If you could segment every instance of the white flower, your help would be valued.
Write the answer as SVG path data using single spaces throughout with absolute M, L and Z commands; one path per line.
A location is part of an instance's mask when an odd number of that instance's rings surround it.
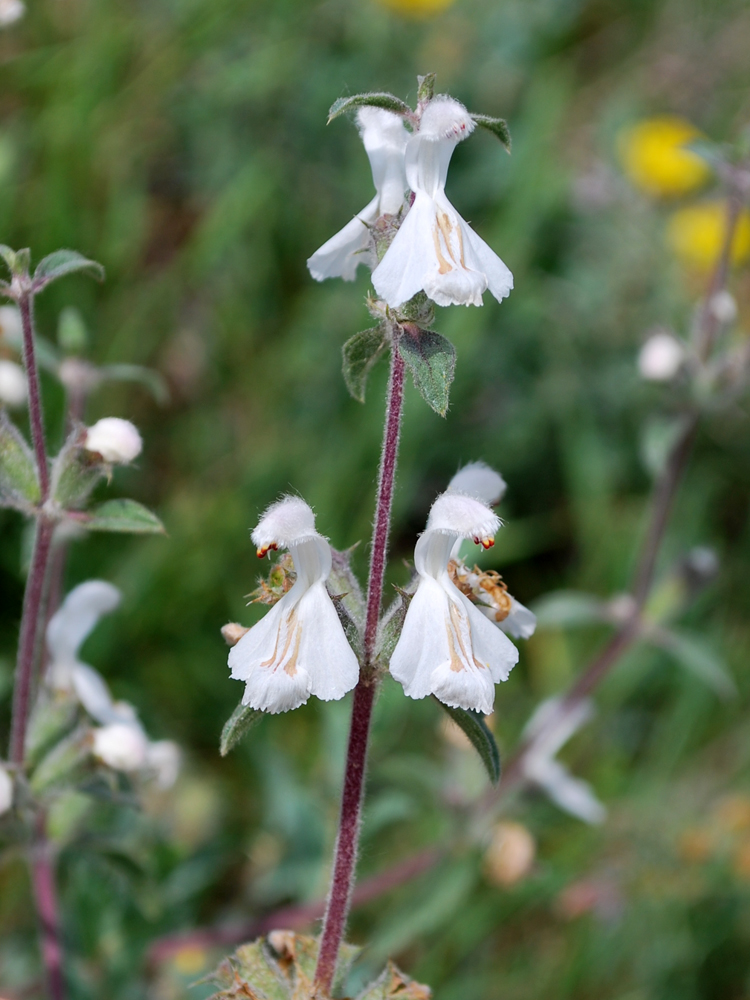
M 176 779 L 180 762 L 179 749 L 169 741 L 150 742 L 133 706 L 127 702 L 114 700 L 106 682 L 98 671 L 80 660 L 79 649 L 102 615 L 115 609 L 122 598 L 116 587 L 104 581 L 92 580 L 79 585 L 71 591 L 47 626 L 47 644 L 51 659 L 48 676 L 53 687 L 72 691 L 88 714 L 100 725 L 93 730 L 93 754 L 110 767 L 125 771 L 141 770 L 152 772 L 161 787 L 169 787 Z
M 559 807 L 586 822 L 593 824 L 601 823 L 606 817 L 606 809 L 597 799 L 588 783 L 572 776 L 565 767 L 556 760 L 555 756 L 561 748 L 592 716 L 593 708 L 590 702 L 582 701 L 569 708 L 564 707 L 562 699 L 549 699 L 541 704 L 534 713 L 525 728 L 523 736 L 529 743 L 529 748 L 522 757 L 522 767 L 524 775 L 528 780 L 546 792 Z
M 660 381 L 669 381 L 677 374 L 685 361 L 686 353 L 684 346 L 676 337 L 664 330 L 653 334 L 643 345 L 638 355 L 638 367 L 641 375 L 645 380 Z
M 0 359 L 0 404 L 4 404 L 10 407 L 19 407 L 25 404 L 28 392 L 28 384 L 26 376 L 22 368 L 17 364 L 8 360 Z
M 473 538 L 476 543 L 490 548 L 500 521 L 489 507 L 476 498 L 448 491 L 437 498 L 431 509 L 426 529 L 415 548 L 415 566 L 419 575 L 418 585 L 407 612 L 402 632 L 390 662 L 390 673 L 401 682 L 408 697 L 419 698 L 432 694 L 448 705 L 492 714 L 494 700 L 494 683 L 506 680 L 518 657 L 516 648 L 453 583 L 449 574 L 449 562 L 456 542 L 463 538 Z
M 140 727 L 123 722 L 115 722 L 93 730 L 93 754 L 107 765 L 115 769 L 128 772 L 140 770 L 147 765 L 149 747 L 148 740 Z
M 466 465 L 457 472 L 450 481 L 447 490 L 472 496 L 491 506 L 499 504 L 507 489 L 507 484 L 500 474 L 482 461 L 477 461 Z
M 20 0 L 0 0 L 0 28 L 8 26 L 19 20 L 24 14 L 26 10 L 25 4 Z
M 325 584 L 332 567 L 330 547 L 326 539 L 316 532 L 313 510 L 298 497 L 286 497 L 267 509 L 252 535 L 259 558 L 272 549 L 287 548 L 292 556 L 297 577 L 293 586 L 264 617 L 231 648 L 228 661 L 232 677 L 247 682 L 242 703 L 273 714 L 293 709 L 306 702 L 311 694 L 323 700 L 338 700 L 356 685 L 359 674 L 358 661 L 348 642 Z
M 105 462 L 117 464 L 126 464 L 134 460 L 140 453 L 142 449 L 142 439 L 136 427 L 130 422 L 120 418 L 111 417 L 100 419 L 91 427 L 87 429 L 85 447 L 90 452 L 100 454 Z
M 422 116 L 418 133 L 409 139 L 405 155 L 407 181 L 415 196 L 412 207 L 373 275 L 373 284 L 377 292 L 391 307 L 396 308 L 423 290 L 437 305 L 465 304 L 482 305 L 482 295 L 488 289 L 499 302 L 508 295 L 513 286 L 512 274 L 503 262 L 458 214 L 444 193 L 449 163 L 455 146 L 474 129 L 474 121 L 461 103 L 447 97 L 438 97 L 429 103 Z
M 0 765 L 0 816 L 9 811 L 13 804 L 14 792 L 14 786 L 11 776 L 4 766 Z
M 404 155 L 409 135 L 400 116 L 381 109 L 367 107 L 359 110 L 357 118 L 361 136 L 371 164 L 373 180 L 377 193 L 370 203 L 339 232 L 314 253 L 306 262 L 313 278 L 319 281 L 333 277 L 341 277 L 345 280 L 353 280 L 359 263 L 375 266 L 374 254 L 368 253 L 372 245 L 369 227 L 383 214 L 396 214 L 403 205 L 406 186 Z
M 498 574 L 491 571 L 470 570 L 460 558 L 461 539 L 457 539 L 452 552 L 449 572 L 453 581 L 466 596 L 471 596 L 481 611 L 503 631 L 515 638 L 529 639 L 533 634 L 537 623 L 536 616 L 510 594 Z M 498 505 L 508 487 L 502 476 L 484 462 L 474 462 L 463 467 L 450 481 L 447 491 L 467 494 L 491 506 Z
M 23 345 L 23 330 L 21 316 L 17 307 L 5 305 L 0 307 L 0 338 L 10 345 L 20 350 Z

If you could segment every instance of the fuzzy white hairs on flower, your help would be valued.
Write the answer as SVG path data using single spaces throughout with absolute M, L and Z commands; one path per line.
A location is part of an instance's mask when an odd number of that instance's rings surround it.
M 390 671 L 409 697 L 422 698 L 432 694 L 448 705 L 490 714 L 494 707 L 494 683 L 506 680 L 518 657 L 518 650 L 455 585 L 450 578 L 448 568 L 456 540 L 471 538 L 487 547 L 492 544 L 500 521 L 491 509 L 475 497 L 454 493 L 445 493 L 436 500 L 430 512 L 426 529 L 418 541 L 415 551 L 415 565 L 419 578 L 417 589 L 409 605 L 401 635 L 391 658 Z
M 381 109 L 366 107 L 359 110 L 357 120 L 361 137 L 370 162 L 376 194 L 369 204 L 340 231 L 315 252 L 307 261 L 308 269 L 315 280 L 337 277 L 350 281 L 354 279 L 360 262 L 373 268 L 377 263 L 371 250 L 372 242 L 369 228 L 381 215 L 397 213 L 403 205 L 406 186 L 404 155 L 409 135 L 400 116 Z
M 142 451 L 142 439 L 136 427 L 129 421 L 114 417 L 101 419 L 87 429 L 84 447 L 90 452 L 100 454 L 105 462 L 116 464 L 127 464 L 134 460 Z
M 507 484 L 501 475 L 484 462 L 476 461 L 463 466 L 453 477 L 448 484 L 447 492 L 462 493 L 480 500 L 489 506 L 493 507 L 500 503 L 507 489 Z
M 231 676 L 246 683 L 242 704 L 273 714 L 293 709 L 305 703 L 311 694 L 323 700 L 338 700 L 356 685 L 359 675 L 359 663 L 348 642 L 325 583 L 331 571 L 332 560 L 330 547 L 326 539 L 315 531 L 314 515 L 310 507 L 298 497 L 287 497 L 268 507 L 252 535 L 260 556 L 280 547 L 288 548 L 298 577 L 293 586 L 264 617 L 233 646 L 229 654 Z

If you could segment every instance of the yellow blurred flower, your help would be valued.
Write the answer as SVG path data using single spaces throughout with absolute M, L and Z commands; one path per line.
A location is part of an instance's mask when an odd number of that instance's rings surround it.
M 711 171 L 707 164 L 696 154 L 684 148 L 685 144 L 701 137 L 701 133 L 688 121 L 672 116 L 663 116 L 648 119 L 622 131 L 617 139 L 621 162 L 628 177 L 636 186 L 648 194 L 657 197 L 676 197 L 684 195 L 702 186 L 711 177 Z
M 395 12 L 414 18 L 426 18 L 439 13 L 453 4 L 456 0 L 377 0 L 381 5 Z
M 197 945 L 187 945 L 174 954 L 173 963 L 174 969 L 179 975 L 187 977 L 195 976 L 199 973 L 206 967 L 208 960 L 208 956 L 205 949 Z
M 521 823 L 510 821 L 502 821 L 495 824 L 490 843 L 485 853 L 483 866 L 486 877 L 491 883 L 503 887 L 511 886 L 524 878 L 532 869 L 536 854 L 536 843 L 530 831 Z
M 710 200 L 680 209 L 673 214 L 667 226 L 667 242 L 680 261 L 688 267 L 703 271 L 708 270 L 714 266 L 719 256 L 724 239 L 727 213 L 726 203 L 720 200 Z M 738 265 L 750 257 L 750 212 L 743 210 L 738 222 L 731 250 L 731 262 Z

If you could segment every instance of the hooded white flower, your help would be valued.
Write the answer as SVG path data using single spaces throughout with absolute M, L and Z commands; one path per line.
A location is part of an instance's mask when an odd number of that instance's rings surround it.
M 396 214 L 403 205 L 406 186 L 404 155 L 409 135 L 400 116 L 385 110 L 367 107 L 359 110 L 357 117 L 361 137 L 371 164 L 373 180 L 377 193 L 370 203 L 339 232 L 329 240 L 308 259 L 307 264 L 313 278 L 319 281 L 336 276 L 350 281 L 354 279 L 358 265 L 363 263 L 375 266 L 374 254 L 368 253 L 372 245 L 369 227 L 383 214 Z
M 518 657 L 516 648 L 453 583 L 449 574 L 449 563 L 455 543 L 467 537 L 487 548 L 493 544 L 500 521 L 488 506 L 475 497 L 447 491 L 433 503 L 426 528 L 415 548 L 415 564 L 419 577 L 417 589 L 409 605 L 402 632 L 390 662 L 390 672 L 403 686 L 408 697 L 419 698 L 432 694 L 448 705 L 492 714 L 495 683 L 506 680 Z
M 48 675 L 51 686 L 74 692 L 84 709 L 100 725 L 93 730 L 93 754 L 110 767 L 125 771 L 143 770 L 152 772 L 161 787 L 168 787 L 175 781 L 179 765 L 179 748 L 169 741 L 150 742 L 133 706 L 126 702 L 113 700 L 107 683 L 98 671 L 80 660 L 80 647 L 103 615 L 115 609 L 122 598 L 118 589 L 105 581 L 91 580 L 79 585 L 70 592 L 48 624 L 47 631 L 47 644 L 51 659 Z
M 660 331 L 655 333 L 643 344 L 638 357 L 638 368 L 643 379 L 654 381 L 668 381 L 674 378 L 682 367 L 686 359 L 686 351 L 684 345 L 672 334 L 667 331 Z
M 26 7 L 22 0 L 0 0 L 0 28 L 8 26 L 22 18 L 26 11 Z
M 105 462 L 117 464 L 126 464 L 134 460 L 140 453 L 142 449 L 142 439 L 136 427 L 129 421 L 114 417 L 101 419 L 87 429 L 85 445 L 87 451 L 100 454 Z
M 479 610 L 503 631 L 517 639 L 528 639 L 533 635 L 537 623 L 535 615 L 510 594 L 497 573 L 469 569 L 460 558 L 461 539 L 458 539 L 451 554 L 450 573 L 460 590 L 477 601 Z M 462 467 L 450 481 L 447 491 L 463 493 L 476 498 L 491 506 L 498 505 L 508 487 L 501 475 L 483 462 L 475 462 Z
M 531 744 L 522 757 L 522 767 L 525 778 L 543 790 L 559 807 L 587 823 L 598 824 L 606 818 L 606 808 L 599 802 L 588 783 L 572 776 L 566 768 L 555 759 L 556 754 L 569 739 L 593 716 L 593 705 L 588 701 L 583 701 L 570 708 L 563 709 L 562 699 L 553 698 L 543 702 L 534 713 L 524 729 L 523 737 Z
M 13 803 L 14 793 L 14 788 L 13 781 L 11 776 L 4 766 L 0 765 L 0 815 L 10 810 Z
M 409 139 L 405 156 L 407 181 L 415 196 L 411 209 L 373 275 L 373 284 L 377 292 L 391 307 L 396 308 L 423 290 L 437 305 L 465 304 L 482 305 L 482 295 L 488 289 L 499 302 L 508 295 L 513 286 L 513 276 L 507 267 L 456 211 L 445 195 L 445 187 L 450 160 L 456 145 L 473 131 L 474 122 L 462 104 L 448 97 L 438 97 L 429 103 L 422 116 L 418 133 Z
M 331 571 L 332 561 L 329 543 L 316 531 L 313 510 L 298 497 L 285 497 L 267 509 L 252 534 L 260 558 L 271 549 L 287 548 L 292 556 L 297 577 L 293 586 L 264 617 L 231 648 L 228 661 L 232 677 L 247 682 L 242 704 L 274 714 L 296 708 L 307 701 L 311 693 L 323 700 L 338 700 L 356 685 L 359 674 L 358 661 L 348 642 L 325 583 Z
M 28 384 L 26 376 L 20 365 L 8 360 L 0 359 L 0 405 L 4 404 L 10 407 L 19 407 L 25 404 L 28 392 Z

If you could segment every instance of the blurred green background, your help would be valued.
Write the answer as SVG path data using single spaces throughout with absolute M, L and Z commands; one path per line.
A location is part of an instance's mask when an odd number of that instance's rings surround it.
M 265 719 L 225 761 L 218 758 L 218 734 L 242 691 L 228 676 L 220 625 L 258 616 L 244 601 L 259 571 L 248 533 L 264 506 L 286 490 L 298 491 L 316 510 L 319 528 L 339 549 L 362 540 L 356 564 L 364 572 L 382 424 L 384 366 L 372 378 L 364 407 L 348 398 L 340 372 L 340 345 L 368 323 L 364 269 L 355 284 L 312 282 L 304 260 L 372 197 L 369 169 L 355 129 L 343 119 L 325 128 L 327 108 L 340 95 L 382 88 L 414 101 L 417 73 L 438 72 L 438 85 L 478 112 L 507 117 L 515 143 L 510 158 L 488 134 L 474 136 L 454 154 L 447 194 L 515 273 L 515 291 L 503 305 L 437 311 L 436 329 L 453 339 L 459 356 L 450 412 L 441 420 L 408 388 L 395 512 L 391 580 L 399 584 L 433 498 L 462 462 L 481 458 L 500 469 L 510 485 L 500 512 L 507 523 L 484 565 L 498 569 L 525 604 L 561 587 L 608 596 L 627 586 L 652 480 L 642 455 L 649 428 L 681 406 L 681 390 L 643 382 L 636 366 L 638 349 L 656 323 L 685 330 L 706 280 L 665 243 L 666 219 L 681 204 L 650 199 L 623 176 L 616 152 L 620 130 L 652 114 L 678 113 L 717 141 L 733 140 L 750 119 L 750 8 L 740 0 L 457 0 L 434 9 L 416 0 L 241 3 L 236 0 L 32 0 L 25 19 L 0 32 L 0 241 L 42 255 L 68 246 L 104 263 L 109 278 L 102 287 L 77 277 L 53 285 L 38 301 L 39 331 L 53 341 L 60 310 L 75 304 L 88 324 L 92 361 L 147 363 L 168 379 L 172 401 L 161 408 L 140 387 L 109 386 L 93 396 L 87 417 L 128 416 L 141 429 L 146 444 L 137 468 L 118 470 L 108 495 L 133 495 L 159 512 L 168 538 L 95 537 L 72 548 L 66 584 L 97 576 L 121 586 L 125 600 L 83 649 L 120 696 L 134 702 L 153 737 L 177 739 L 185 751 L 184 773 L 172 794 L 150 800 L 147 816 L 102 814 L 67 846 L 62 835 L 59 865 L 73 998 L 204 997 L 206 987 L 187 988 L 220 954 L 193 947 L 157 969 L 143 960 L 150 939 L 180 929 L 249 919 L 275 906 L 324 894 L 337 814 L 349 705 L 312 702 L 290 716 Z M 511 885 L 497 885 L 479 847 L 467 845 L 434 872 L 355 912 L 350 937 L 370 944 L 356 972 L 361 981 L 390 954 L 442 1000 L 589 997 L 617 1000 L 737 1000 L 750 996 L 750 690 L 748 679 L 750 430 L 743 402 L 705 420 L 659 564 L 665 574 L 696 544 L 716 550 L 721 572 L 680 621 L 729 667 L 741 693 L 727 702 L 666 654 L 639 646 L 597 692 L 598 716 L 562 755 L 575 773 L 591 781 L 610 813 L 602 828 L 588 828 L 538 797 L 515 799 L 505 811 L 529 830 L 538 849 L 533 867 Z M 389 681 L 377 706 L 360 870 L 368 875 L 449 834 L 458 800 L 484 789 L 480 764 L 444 739 L 435 703 L 412 703 Z M 520 665 L 498 693 L 495 729 L 503 754 L 509 754 L 535 704 L 564 688 L 605 636 L 605 630 L 547 628 L 522 646 Z M 23 863 L 11 852 L 0 867 L 0 983 L 10 996 L 38 996 L 35 927 Z M 5 732 L 22 589 L 22 530 L 16 515 L 0 511 L 0 681 Z M 45 379 L 50 440 L 61 440 L 62 394 Z M 742 317 L 750 317 L 750 282 L 740 268 L 731 279 Z

